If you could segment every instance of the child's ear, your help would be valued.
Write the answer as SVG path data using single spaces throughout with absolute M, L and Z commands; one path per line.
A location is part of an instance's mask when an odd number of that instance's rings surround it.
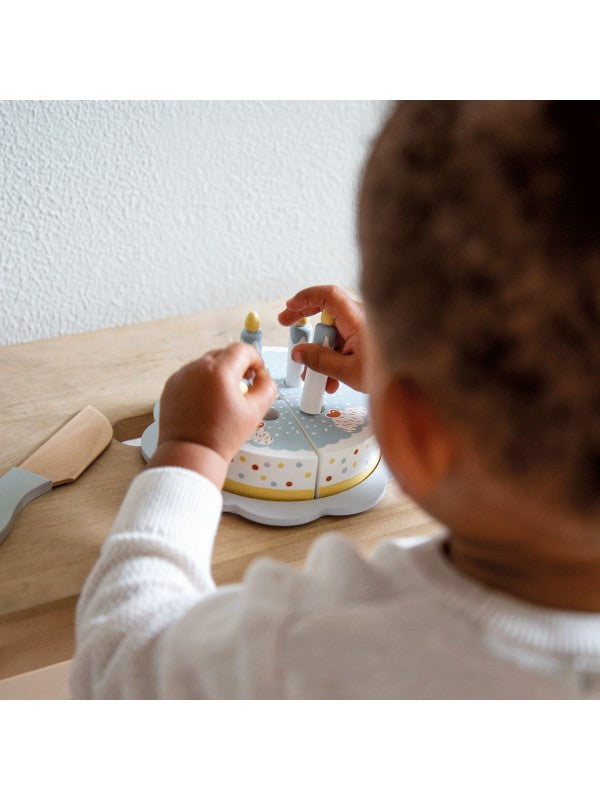
M 424 392 L 410 380 L 394 377 L 387 382 L 380 399 L 379 440 L 385 460 L 404 491 L 417 501 L 422 501 L 430 494 L 449 471 L 454 451 L 454 442 L 439 416 L 435 412 Z

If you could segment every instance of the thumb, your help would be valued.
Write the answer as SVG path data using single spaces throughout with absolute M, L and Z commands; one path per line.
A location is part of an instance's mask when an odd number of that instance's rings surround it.
M 262 417 L 263 415 L 277 398 L 277 386 L 264 367 L 256 371 L 251 390 L 247 393 L 247 400 L 253 403 L 257 413 Z
M 328 377 L 347 382 L 352 369 L 349 363 L 350 356 L 342 354 L 330 348 L 319 345 L 311 344 L 301 344 L 292 349 L 292 358 L 295 362 L 303 364 L 316 372 L 327 375 Z

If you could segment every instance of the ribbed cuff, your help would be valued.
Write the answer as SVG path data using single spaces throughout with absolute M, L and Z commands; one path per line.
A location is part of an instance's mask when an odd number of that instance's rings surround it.
M 177 467 L 159 467 L 143 471 L 132 482 L 111 529 L 111 533 L 146 533 L 163 537 L 189 551 L 194 558 L 205 560 L 209 565 L 222 508 L 222 495 L 212 482 L 193 471 Z

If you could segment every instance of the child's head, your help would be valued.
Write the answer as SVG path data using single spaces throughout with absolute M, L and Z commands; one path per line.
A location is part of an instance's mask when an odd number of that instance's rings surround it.
M 398 104 L 376 142 L 366 166 L 360 197 L 359 230 L 363 264 L 362 287 L 371 323 L 389 371 L 412 381 L 427 394 L 442 415 L 456 425 L 476 448 L 489 470 L 533 488 L 546 487 L 561 504 L 584 516 L 600 511 L 600 103 L 538 102 L 405 102 Z

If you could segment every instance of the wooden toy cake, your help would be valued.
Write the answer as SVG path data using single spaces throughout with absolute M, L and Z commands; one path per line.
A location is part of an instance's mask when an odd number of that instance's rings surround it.
M 240 338 L 258 349 L 270 374 L 279 389 L 277 398 L 255 430 L 230 463 L 224 486 L 224 509 L 265 524 L 292 525 L 310 521 L 324 514 L 352 514 L 366 510 L 376 504 L 383 495 L 388 478 L 387 470 L 381 461 L 381 454 L 370 423 L 367 396 L 341 383 L 334 395 L 325 393 L 326 376 L 307 370 L 305 382 L 301 380 L 302 366 L 292 361 L 290 354 L 295 344 L 312 339 L 312 327 L 306 319 L 291 327 L 289 347 L 262 347 L 262 336 L 257 315 L 250 311 Z M 314 342 L 327 347 L 334 347 L 336 331 L 332 320 L 324 313 L 315 330 Z M 159 403 L 154 410 L 155 422 L 143 433 L 142 454 L 147 461 L 152 455 L 158 442 Z M 241 391 L 249 391 L 243 382 Z
M 323 394 L 322 412 L 312 415 L 301 412 L 300 405 L 303 386 L 289 387 L 285 383 L 287 348 L 264 348 L 262 354 L 267 368 L 278 387 L 278 398 L 264 419 L 231 462 L 224 487 L 225 491 L 249 497 L 273 500 L 307 500 L 332 495 L 350 489 L 368 477 L 378 464 L 380 453 L 369 419 L 367 396 L 342 384 L 335 394 Z

